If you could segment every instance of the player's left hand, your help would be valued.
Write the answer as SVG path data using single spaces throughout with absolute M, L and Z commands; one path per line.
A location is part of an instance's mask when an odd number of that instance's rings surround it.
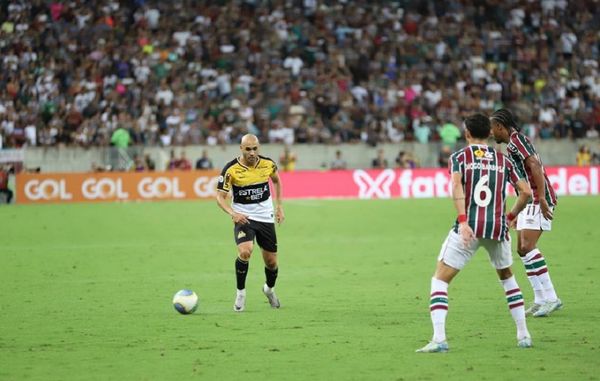
M 275 214 L 275 219 L 278 224 L 284 223 L 283 222 L 285 218 L 283 207 L 280 205 L 276 207 Z
M 247 224 L 249 223 L 248 216 L 245 215 L 240 213 L 236 213 L 234 212 L 232 216 L 232 220 L 234 223 L 235 224 L 240 224 L 242 225 Z
M 553 214 L 552 210 L 545 199 L 540 199 L 540 207 L 542 215 L 548 220 L 552 220 L 553 218 Z

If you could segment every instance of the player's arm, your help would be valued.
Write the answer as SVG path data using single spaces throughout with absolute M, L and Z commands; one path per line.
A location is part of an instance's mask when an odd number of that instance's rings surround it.
M 275 216 L 276 222 L 280 224 L 284 221 L 285 217 L 282 204 L 282 185 L 281 180 L 276 170 L 274 170 L 270 177 L 273 183 L 275 190 Z
M 229 201 L 229 192 L 231 188 L 231 175 L 228 171 L 227 166 L 222 172 L 218 179 L 216 200 L 219 207 L 226 213 L 231 216 L 233 222 L 237 224 L 245 224 L 249 222 L 247 216 L 236 212 L 232 209 L 231 204 Z
M 465 194 L 462 182 L 462 177 L 460 172 L 452 172 L 452 195 L 453 201 L 458 217 L 457 219 L 459 224 L 459 233 L 461 236 L 465 247 L 469 246 L 470 242 L 475 238 L 472 228 L 469 226 L 466 214 Z
M 222 210 L 231 216 L 233 222 L 237 224 L 246 224 L 249 222 L 247 216 L 236 212 L 231 208 L 229 200 L 229 192 L 222 190 L 217 190 L 217 195 L 216 197 L 217 203 Z
M 462 186 L 461 174 L 455 171 L 452 175 L 452 194 L 454 205 L 456 209 L 458 215 L 466 215 L 465 196 L 463 185 Z
M 523 179 L 519 179 L 514 185 L 518 193 L 518 196 L 511 210 L 507 215 L 507 218 L 509 226 L 514 226 L 517 217 L 520 212 L 524 209 L 528 202 L 532 194 L 531 188 L 527 182 Z
M 217 190 L 216 200 L 219 207 L 226 213 L 232 217 L 233 217 L 234 213 L 235 213 L 231 207 L 230 208 L 229 196 L 229 192 L 228 192 L 221 190 Z
M 518 173 L 512 161 L 509 159 L 506 164 L 506 172 L 508 180 L 513 186 L 517 192 L 518 196 L 510 212 L 506 215 L 508 224 L 511 227 L 515 227 L 516 222 L 516 218 L 528 203 L 532 193 L 529 183 Z
M 536 187 L 537 192 L 537 196 L 543 216 L 548 220 L 552 220 L 553 216 L 552 212 L 546 200 L 545 189 L 545 179 L 543 171 L 542 165 L 536 155 L 531 155 L 525 159 L 525 165 L 529 168 L 533 178 L 532 180 Z

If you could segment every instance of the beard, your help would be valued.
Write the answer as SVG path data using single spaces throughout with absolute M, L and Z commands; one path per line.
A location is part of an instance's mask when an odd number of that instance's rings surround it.
M 490 137 L 498 144 L 499 144 L 503 143 L 503 139 L 499 138 L 501 137 L 497 137 L 493 135 Z

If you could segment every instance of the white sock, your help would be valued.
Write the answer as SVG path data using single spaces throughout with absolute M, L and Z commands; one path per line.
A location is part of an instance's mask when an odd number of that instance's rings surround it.
M 534 294 L 534 303 L 541 305 L 545 303 L 545 298 L 542 286 L 537 276 L 537 271 L 530 266 L 529 262 L 532 257 L 539 252 L 539 251 L 530 256 L 535 250 L 522 257 L 520 257 L 526 270 L 527 276 L 530 283 L 532 287 Z
M 557 300 L 557 296 L 549 274 L 545 259 L 540 250 L 536 248 L 526 254 L 525 258 L 528 258 L 528 262 L 526 266 L 528 274 L 528 276 L 530 271 L 535 273 L 540 286 L 543 290 L 543 294 L 546 302 L 553 302 Z
M 432 277 L 431 285 L 430 304 L 430 314 L 433 326 L 433 332 L 434 330 L 432 341 L 439 343 L 446 341 L 445 323 L 448 310 L 448 283 Z
M 526 324 L 524 303 L 522 293 L 513 275 L 510 278 L 500 281 L 504 289 L 508 305 L 509 308 L 517 329 L 517 339 L 522 339 L 525 337 L 530 337 Z

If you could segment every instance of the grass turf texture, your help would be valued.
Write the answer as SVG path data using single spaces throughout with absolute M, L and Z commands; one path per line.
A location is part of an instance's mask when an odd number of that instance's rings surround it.
M 552 232 L 543 235 L 540 247 L 546 255 L 553 280 L 566 308 L 547 319 L 528 319 L 535 347 L 529 351 L 516 348 L 515 330 L 502 290 L 483 250 L 450 286 L 450 310 L 447 327 L 451 351 L 447 354 L 414 354 L 415 349 L 425 344 L 432 335 L 428 307 L 429 285 L 437 254 L 455 215 L 450 200 L 290 201 L 286 203 L 287 222 L 279 228 L 280 274 L 277 290 L 282 303 L 281 310 L 271 310 L 260 290 L 265 277 L 258 247 L 249 266 L 247 308 L 243 313 L 233 313 L 235 249 L 231 221 L 211 202 L 121 203 L 0 207 L 2 225 L 0 315 L 0 380 L 132 379 L 155 380 L 197 378 L 211 380 L 426 380 L 447 379 L 500 380 L 525 378 L 529 380 L 594 380 L 600 377 L 599 283 L 598 232 L 599 198 L 561 198 Z M 180 316 L 171 306 L 172 295 L 181 288 L 192 288 L 200 297 L 200 308 L 194 315 Z M 532 292 L 516 254 L 515 272 L 528 304 L 532 299 Z

